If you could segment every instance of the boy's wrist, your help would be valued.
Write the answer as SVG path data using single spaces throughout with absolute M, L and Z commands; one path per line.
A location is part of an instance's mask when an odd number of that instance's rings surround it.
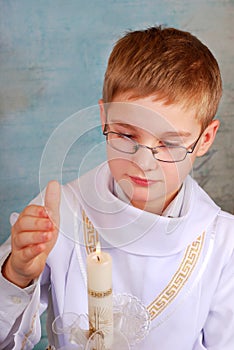
M 9 254 L 2 266 L 1 271 L 3 277 L 10 282 L 21 288 L 25 288 L 29 286 L 30 286 L 33 281 L 23 277 L 24 276 L 19 275 L 12 270 L 10 262 L 10 258 L 11 254 Z

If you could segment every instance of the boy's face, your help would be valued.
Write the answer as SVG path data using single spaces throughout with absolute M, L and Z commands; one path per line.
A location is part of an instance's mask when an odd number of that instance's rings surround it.
M 137 152 L 133 154 L 121 152 L 107 144 L 107 156 L 110 169 L 113 176 L 129 199 L 135 207 L 159 214 L 164 210 L 177 194 L 185 178 L 191 170 L 196 157 L 204 154 L 212 143 L 218 127 L 218 121 L 212 121 L 217 123 L 208 130 L 210 135 L 207 135 L 206 130 L 202 133 L 201 126 L 195 117 L 193 109 L 189 111 L 184 109 L 179 105 L 165 105 L 159 101 L 154 101 L 152 97 L 143 98 L 132 101 L 123 96 L 118 96 L 117 102 L 114 101 L 107 106 L 107 116 L 102 101 L 100 103 L 101 118 L 103 127 L 106 123 L 106 132 L 113 132 L 108 135 L 108 139 L 112 140 L 114 145 L 119 145 L 119 137 L 117 133 L 122 134 L 141 145 L 149 147 L 164 146 L 168 147 L 182 146 L 189 150 L 196 140 L 201 136 L 193 152 L 187 154 L 184 160 L 177 162 L 170 162 L 160 161 L 156 159 L 159 155 L 156 150 L 154 157 L 150 149 L 143 147 L 138 148 Z M 171 152 L 169 147 L 169 158 L 165 158 L 166 160 L 170 159 Z M 161 152 L 165 149 L 157 149 Z M 161 157 L 164 159 L 163 152 Z M 171 160 L 174 159 L 172 155 Z

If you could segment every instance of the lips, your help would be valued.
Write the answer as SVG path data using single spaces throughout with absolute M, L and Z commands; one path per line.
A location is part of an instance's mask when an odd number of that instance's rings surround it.
M 147 187 L 156 183 L 156 181 L 142 178 L 133 176 L 129 176 L 132 182 L 138 185 Z

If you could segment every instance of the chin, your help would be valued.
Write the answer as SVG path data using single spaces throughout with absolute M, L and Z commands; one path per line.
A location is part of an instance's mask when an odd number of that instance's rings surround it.
M 135 190 L 131 198 L 129 199 L 133 202 L 137 202 L 147 205 L 154 202 L 162 203 L 161 202 L 165 203 L 166 199 L 165 193 L 159 193 L 155 191 L 152 191 L 154 192 L 144 189 L 138 189 L 136 190 Z

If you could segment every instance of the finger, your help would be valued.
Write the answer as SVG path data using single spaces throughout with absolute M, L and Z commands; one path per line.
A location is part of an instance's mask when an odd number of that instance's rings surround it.
M 13 233 L 15 233 L 19 234 L 20 232 L 31 231 L 48 231 L 52 229 L 53 228 L 53 224 L 50 218 L 36 217 L 31 216 L 27 216 L 23 215 L 25 216 L 20 216 L 13 227 Z
M 29 215 L 27 216 L 44 217 L 48 217 L 48 211 L 46 210 L 44 206 L 34 205 L 30 205 L 26 207 L 25 207 L 23 211 L 21 212 L 20 216 Z
M 41 254 L 46 250 L 46 244 L 42 243 L 38 244 L 35 244 L 24 248 L 19 251 L 20 259 L 21 262 L 25 264 L 29 263 L 31 261 Z
M 50 241 L 53 237 L 52 232 L 41 232 L 37 231 L 35 232 L 21 232 L 20 234 L 14 235 L 13 240 L 14 247 L 19 250 L 28 246 L 29 246 L 42 243 L 46 243 Z
M 46 190 L 45 199 L 45 206 L 48 211 L 50 217 L 56 227 L 60 226 L 59 225 L 59 220 L 60 200 L 61 193 L 60 188 L 60 184 L 56 181 L 50 181 L 47 186 Z

